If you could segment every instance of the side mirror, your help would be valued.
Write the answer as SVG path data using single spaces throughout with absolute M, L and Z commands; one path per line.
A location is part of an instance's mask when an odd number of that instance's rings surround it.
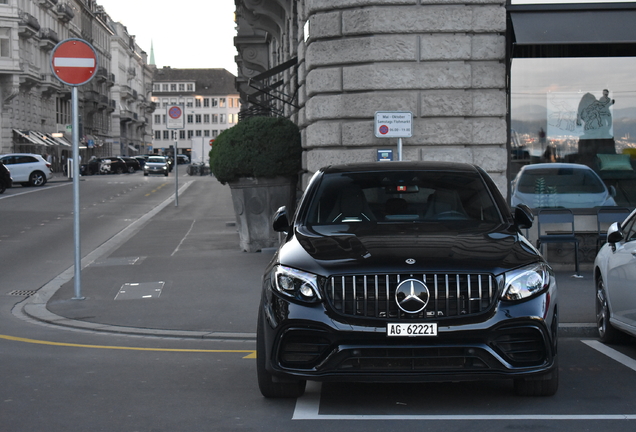
M 609 193 L 611 197 L 615 198 L 617 194 L 617 192 L 615 186 L 611 185 L 610 185 L 609 189 Z
M 613 245 L 616 243 L 621 242 L 624 238 L 623 234 L 621 230 L 618 222 L 614 222 L 609 228 L 607 234 L 607 242 Z
M 531 210 L 526 204 L 520 204 L 515 207 L 514 212 L 514 218 L 516 226 L 521 229 L 526 229 L 530 228 L 533 224 L 534 220 L 534 216 Z
M 274 215 L 273 220 L 273 227 L 274 231 L 279 232 L 287 232 L 290 226 L 286 208 L 287 207 L 283 206 L 278 209 Z

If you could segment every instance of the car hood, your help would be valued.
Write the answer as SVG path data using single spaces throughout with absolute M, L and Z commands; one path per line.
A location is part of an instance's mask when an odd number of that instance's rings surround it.
M 337 225 L 314 227 L 297 227 L 291 237 L 279 250 L 274 259 L 284 265 L 324 275 L 346 273 L 418 271 L 458 271 L 499 273 L 541 260 L 539 253 L 525 238 L 514 231 L 513 227 L 499 224 L 482 224 L 468 228 L 459 221 L 446 224 L 380 225 L 375 224 L 361 225 Z

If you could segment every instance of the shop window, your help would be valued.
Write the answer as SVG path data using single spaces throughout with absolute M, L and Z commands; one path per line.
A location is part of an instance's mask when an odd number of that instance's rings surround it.
M 517 9 L 509 7 L 508 49 L 510 54 L 510 108 L 509 179 L 513 181 L 511 192 L 515 201 L 515 187 L 521 187 L 522 182 L 513 182 L 525 165 L 566 163 L 589 167 L 603 182 L 614 198 L 586 206 L 609 205 L 636 207 L 636 73 L 636 32 L 632 23 L 636 15 L 636 3 L 592 12 L 582 4 L 557 10 L 538 6 Z M 584 177 L 569 175 L 564 174 L 550 186 L 548 176 L 533 178 L 533 185 L 524 184 L 526 194 L 532 189 L 534 194 L 543 195 L 530 206 L 537 207 L 537 203 L 557 203 L 561 206 L 576 208 L 578 203 L 564 199 L 555 199 L 557 195 L 579 190 L 583 185 L 567 185 L 562 181 L 580 182 Z M 545 165 L 546 171 L 553 175 L 556 165 Z

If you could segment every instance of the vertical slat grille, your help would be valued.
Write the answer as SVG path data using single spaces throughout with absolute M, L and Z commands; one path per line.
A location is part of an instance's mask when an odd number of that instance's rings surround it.
M 494 277 L 489 274 L 447 274 L 431 273 L 429 274 L 390 274 L 335 276 L 331 277 L 328 284 L 327 295 L 331 308 L 340 314 L 358 317 L 394 319 L 437 319 L 478 314 L 490 308 L 496 294 Z M 399 309 L 395 299 L 395 292 L 400 282 L 409 279 L 417 279 L 427 285 L 430 297 L 426 308 L 418 314 L 408 314 Z

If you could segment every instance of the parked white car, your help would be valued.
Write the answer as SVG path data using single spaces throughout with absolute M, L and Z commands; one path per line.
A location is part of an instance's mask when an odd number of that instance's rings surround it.
M 600 339 L 604 342 L 613 342 L 621 336 L 621 332 L 636 336 L 636 296 L 634 290 L 636 282 L 636 261 L 634 257 L 636 253 L 636 211 L 634 211 L 621 223 L 614 223 L 609 229 L 607 235 L 607 242 L 600 250 L 595 260 L 594 269 L 594 278 L 596 285 L 596 307 L 597 327 Z
M 614 197 L 616 191 L 612 188 L 608 189 L 598 175 L 586 165 L 569 163 L 541 163 L 524 166 L 512 182 L 511 206 L 516 206 L 520 204 L 525 204 L 532 208 L 560 207 L 569 208 L 591 208 L 599 206 L 617 206 Z
M 9 170 L 14 183 L 19 183 L 23 186 L 43 186 L 46 182 L 52 178 L 51 164 L 46 161 L 41 155 L 26 153 L 14 153 L 10 154 L 0 155 L 0 159 Z

